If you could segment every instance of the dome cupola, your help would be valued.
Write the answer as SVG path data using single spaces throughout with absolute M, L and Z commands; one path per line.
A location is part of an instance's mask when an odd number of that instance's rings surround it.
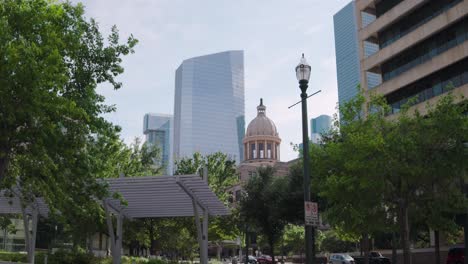
M 275 125 L 273 121 L 266 116 L 266 106 L 263 105 L 263 101 L 264 100 L 260 99 L 260 104 L 257 108 L 257 117 L 251 121 L 247 128 L 246 137 L 255 136 L 265 135 L 274 136 L 278 136 L 277 130 Z
M 263 99 L 260 99 L 260 104 L 257 108 L 257 117 L 252 120 L 248 125 L 244 140 L 244 156 L 247 161 L 257 160 L 261 159 L 274 160 L 279 160 L 279 147 L 281 140 L 279 137 L 276 126 L 273 121 L 266 116 L 266 107 L 263 103 Z

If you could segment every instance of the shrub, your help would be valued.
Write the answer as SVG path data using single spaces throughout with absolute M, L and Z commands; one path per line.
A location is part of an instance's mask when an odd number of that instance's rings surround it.
M 6 261 L 19 262 L 25 262 L 27 261 L 27 257 L 26 254 L 17 252 L 0 252 L 0 260 Z
M 167 264 L 167 262 L 163 260 L 159 259 L 151 259 L 146 263 L 149 264 Z

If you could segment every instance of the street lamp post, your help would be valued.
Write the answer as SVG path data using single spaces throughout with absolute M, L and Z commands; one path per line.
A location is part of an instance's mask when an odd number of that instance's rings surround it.
M 307 108 L 307 93 L 306 93 L 311 72 L 311 67 L 306 61 L 303 53 L 299 65 L 295 68 L 297 78 L 301 92 L 302 116 L 302 123 L 303 145 L 303 160 L 304 192 L 304 202 L 311 202 L 310 183 L 310 174 L 309 151 L 308 125 Z M 305 242 L 306 260 L 306 264 L 315 264 L 315 238 L 314 227 L 309 225 L 305 224 Z
M 466 209 L 465 214 L 464 221 L 463 226 L 464 224 L 464 264 L 468 264 L 468 209 Z M 465 195 L 468 195 L 466 192 L 468 191 L 466 188 L 466 181 L 461 183 L 464 188 Z M 464 143 L 465 151 L 468 151 L 468 142 L 466 142 Z

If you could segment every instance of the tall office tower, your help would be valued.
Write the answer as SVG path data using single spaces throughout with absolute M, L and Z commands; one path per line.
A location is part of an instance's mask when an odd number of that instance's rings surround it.
M 219 53 L 202 56 L 184 60 L 176 71 L 175 86 L 174 121 L 174 153 L 176 158 L 181 158 L 189 156 L 196 152 L 206 155 L 219 151 L 226 154 L 231 158 L 239 162 L 243 160 L 243 139 L 245 131 L 244 104 L 244 72 L 243 51 L 228 51 Z
M 321 139 L 321 134 L 324 133 L 328 132 L 332 127 L 332 120 L 331 116 L 325 115 L 321 115 L 319 116 L 311 119 L 310 121 L 311 133 L 311 137 L 310 139 L 313 143 L 318 144 Z
M 356 5 L 355 1 L 352 1 L 333 16 L 334 24 L 336 62 L 337 72 L 338 94 L 339 104 L 342 105 L 357 95 L 358 91 L 357 86 L 361 83 L 360 68 L 360 62 L 358 44 L 358 31 L 356 13 Z M 366 77 L 370 86 L 375 87 L 381 83 L 381 79 L 380 75 L 373 73 L 369 73 Z M 366 43 L 366 51 L 368 56 L 374 53 L 378 50 L 378 46 L 373 43 Z M 371 14 L 365 14 L 363 17 L 363 23 L 368 24 L 372 23 L 375 19 L 375 16 Z
M 453 93 L 468 96 L 468 0 L 387 0 L 383 1 L 371 0 L 356 0 L 356 11 L 359 28 L 358 36 L 359 42 L 360 74 L 361 78 L 369 73 L 381 74 L 383 83 L 374 88 L 366 82 L 362 82 L 362 86 L 365 91 L 374 91 L 385 96 L 392 109 L 393 114 L 398 113 L 403 105 L 407 103 L 410 98 L 415 98 L 412 108 L 425 112 L 426 102 L 433 103 L 439 99 L 441 94 L 453 89 Z M 368 42 L 379 46 L 379 50 L 373 55 L 366 57 L 366 46 Z M 376 20 L 370 24 L 364 23 L 364 16 L 375 15 Z
M 161 150 L 161 161 L 158 165 L 165 167 L 166 173 L 168 175 L 173 175 L 173 158 L 172 160 L 173 153 L 172 149 L 173 135 L 173 115 L 147 113 L 144 117 L 143 132 L 145 134 L 147 143 L 158 146 Z

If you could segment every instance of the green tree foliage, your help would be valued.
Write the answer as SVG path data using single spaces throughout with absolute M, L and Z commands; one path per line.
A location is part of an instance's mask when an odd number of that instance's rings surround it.
M 283 242 L 284 251 L 290 253 L 290 255 L 297 254 L 303 254 L 305 245 L 304 242 L 304 235 L 305 231 L 303 226 L 289 224 L 285 227 L 282 244 Z
M 287 178 L 283 177 L 274 177 L 274 168 L 270 166 L 265 167 L 261 167 L 257 170 L 257 174 L 249 179 L 248 183 L 244 186 L 245 194 L 241 199 L 240 208 L 240 212 L 243 219 L 263 234 L 268 242 L 273 260 L 275 255 L 274 250 L 275 246 L 281 239 L 286 223 L 282 214 L 282 206 L 286 197 Z
M 327 207 L 324 216 L 327 220 L 336 230 L 340 230 L 342 237 L 352 241 L 360 238 L 364 240 L 364 250 L 367 256 L 369 249 L 369 236 L 377 232 L 385 230 L 388 226 L 386 208 L 382 200 L 385 187 L 381 180 L 382 158 L 381 152 L 384 147 L 383 133 L 381 128 L 384 120 L 380 111 L 372 111 L 364 118 L 361 113 L 365 99 L 363 95 L 359 95 L 356 99 L 345 105 L 341 112 L 343 113 L 342 125 L 339 131 L 331 132 L 324 145 L 311 154 L 313 158 L 321 162 L 316 174 L 320 182 L 320 191 L 319 195 L 327 200 Z M 379 105 L 372 105 L 370 107 L 378 107 Z
M 338 252 L 351 252 L 355 250 L 355 243 L 348 241 L 342 239 L 334 230 L 332 230 L 324 232 L 324 237 L 321 244 L 320 250 L 323 252 L 327 252 L 331 253 Z
M 206 165 L 208 169 L 208 183 L 212 191 L 216 194 L 219 199 L 227 205 L 229 201 L 229 195 L 226 190 L 238 182 L 238 177 L 237 177 L 235 160 L 229 159 L 226 154 L 218 152 L 203 157 L 200 153 L 194 153 L 193 157 L 181 159 L 175 162 L 176 168 L 176 174 L 200 174 Z
M 440 99 L 436 105 L 427 105 L 427 112 L 423 114 L 413 111 L 407 107 L 401 112 L 395 122 L 391 123 L 391 127 L 386 136 L 386 148 L 383 154 L 386 159 L 385 167 L 386 201 L 390 208 L 395 208 L 398 219 L 404 252 L 405 263 L 409 263 L 409 245 L 410 223 L 415 217 L 419 218 L 425 213 L 424 221 L 428 227 L 438 230 L 449 231 L 454 230 L 455 224 L 455 214 L 464 212 L 468 202 L 464 196 L 460 187 L 460 183 L 464 182 L 463 175 L 465 176 L 467 155 L 463 143 L 468 140 L 468 118 L 465 114 L 468 110 L 466 99 L 461 98 L 461 103 L 455 103 L 455 97 L 449 94 Z
M 85 19 L 83 5 L 45 0 L 30 0 L 24 1 L 0 0 L 0 178 L 4 187 L 10 187 L 18 183 L 21 187 L 24 203 L 36 196 L 42 196 L 52 210 L 58 209 L 62 213 L 69 211 L 71 206 L 76 206 L 75 211 L 93 211 L 97 206 L 93 198 L 101 198 L 105 193 L 102 186 L 97 179 L 102 168 L 93 155 L 102 139 L 114 138 L 119 129 L 100 116 L 113 110 L 115 108 L 104 104 L 104 97 L 96 92 L 97 84 L 108 82 L 115 90 L 122 86 L 115 78 L 124 71 L 121 65 L 123 56 L 133 52 L 133 48 L 138 41 L 131 36 L 124 44 L 119 43 L 119 34 L 114 26 L 110 35 L 105 41 L 100 32 L 96 21 Z
M 120 172 L 129 177 L 142 176 L 150 176 L 161 175 L 165 167 L 161 166 L 162 160 L 161 150 L 158 146 L 145 143 L 143 145 L 138 137 L 134 141 L 129 148 L 122 148 L 117 161 L 118 163 L 117 167 L 120 171 Z
M 115 26 L 106 40 L 101 34 L 96 21 L 85 19 L 83 5 L 45 0 L 28 0 L 24 1 L 0 0 L 0 178 L 2 187 L 19 187 L 23 206 L 29 205 L 37 196 L 43 197 L 54 214 L 58 210 L 63 217 L 71 219 L 97 213 L 99 206 L 96 201 L 106 195 L 104 185 L 97 179 L 102 168 L 92 155 L 99 141 L 104 138 L 106 142 L 115 137 L 119 129 L 102 118 L 102 114 L 112 112 L 116 107 L 104 104 L 104 97 L 95 91 L 99 83 L 109 83 L 115 90 L 122 86 L 115 78 L 123 72 L 122 57 L 132 52 L 137 40 L 130 36 L 124 44 L 119 43 L 119 35 Z
M 468 141 L 467 110 L 466 100 L 462 99 L 462 103 L 455 103 L 453 95 L 443 96 L 435 106 L 428 105 L 424 115 L 410 108 L 411 102 L 397 115 L 388 117 L 389 107 L 382 97 L 370 95 L 367 99 L 361 94 L 340 109 L 342 119 L 338 125 L 339 129 L 326 136 L 323 144 L 311 153 L 314 170 L 311 177 L 318 177 L 320 191 L 318 195 L 326 200 L 324 217 L 341 234 L 350 238 L 361 237 L 368 241 L 368 236 L 380 232 L 389 232 L 397 229 L 392 219 L 397 219 L 404 255 L 405 263 L 409 263 L 409 229 L 411 219 L 425 215 L 422 220 L 429 227 L 439 230 L 451 230 L 454 226 L 455 214 L 466 210 L 467 202 L 462 193 L 459 185 L 466 170 L 467 155 L 462 143 Z

